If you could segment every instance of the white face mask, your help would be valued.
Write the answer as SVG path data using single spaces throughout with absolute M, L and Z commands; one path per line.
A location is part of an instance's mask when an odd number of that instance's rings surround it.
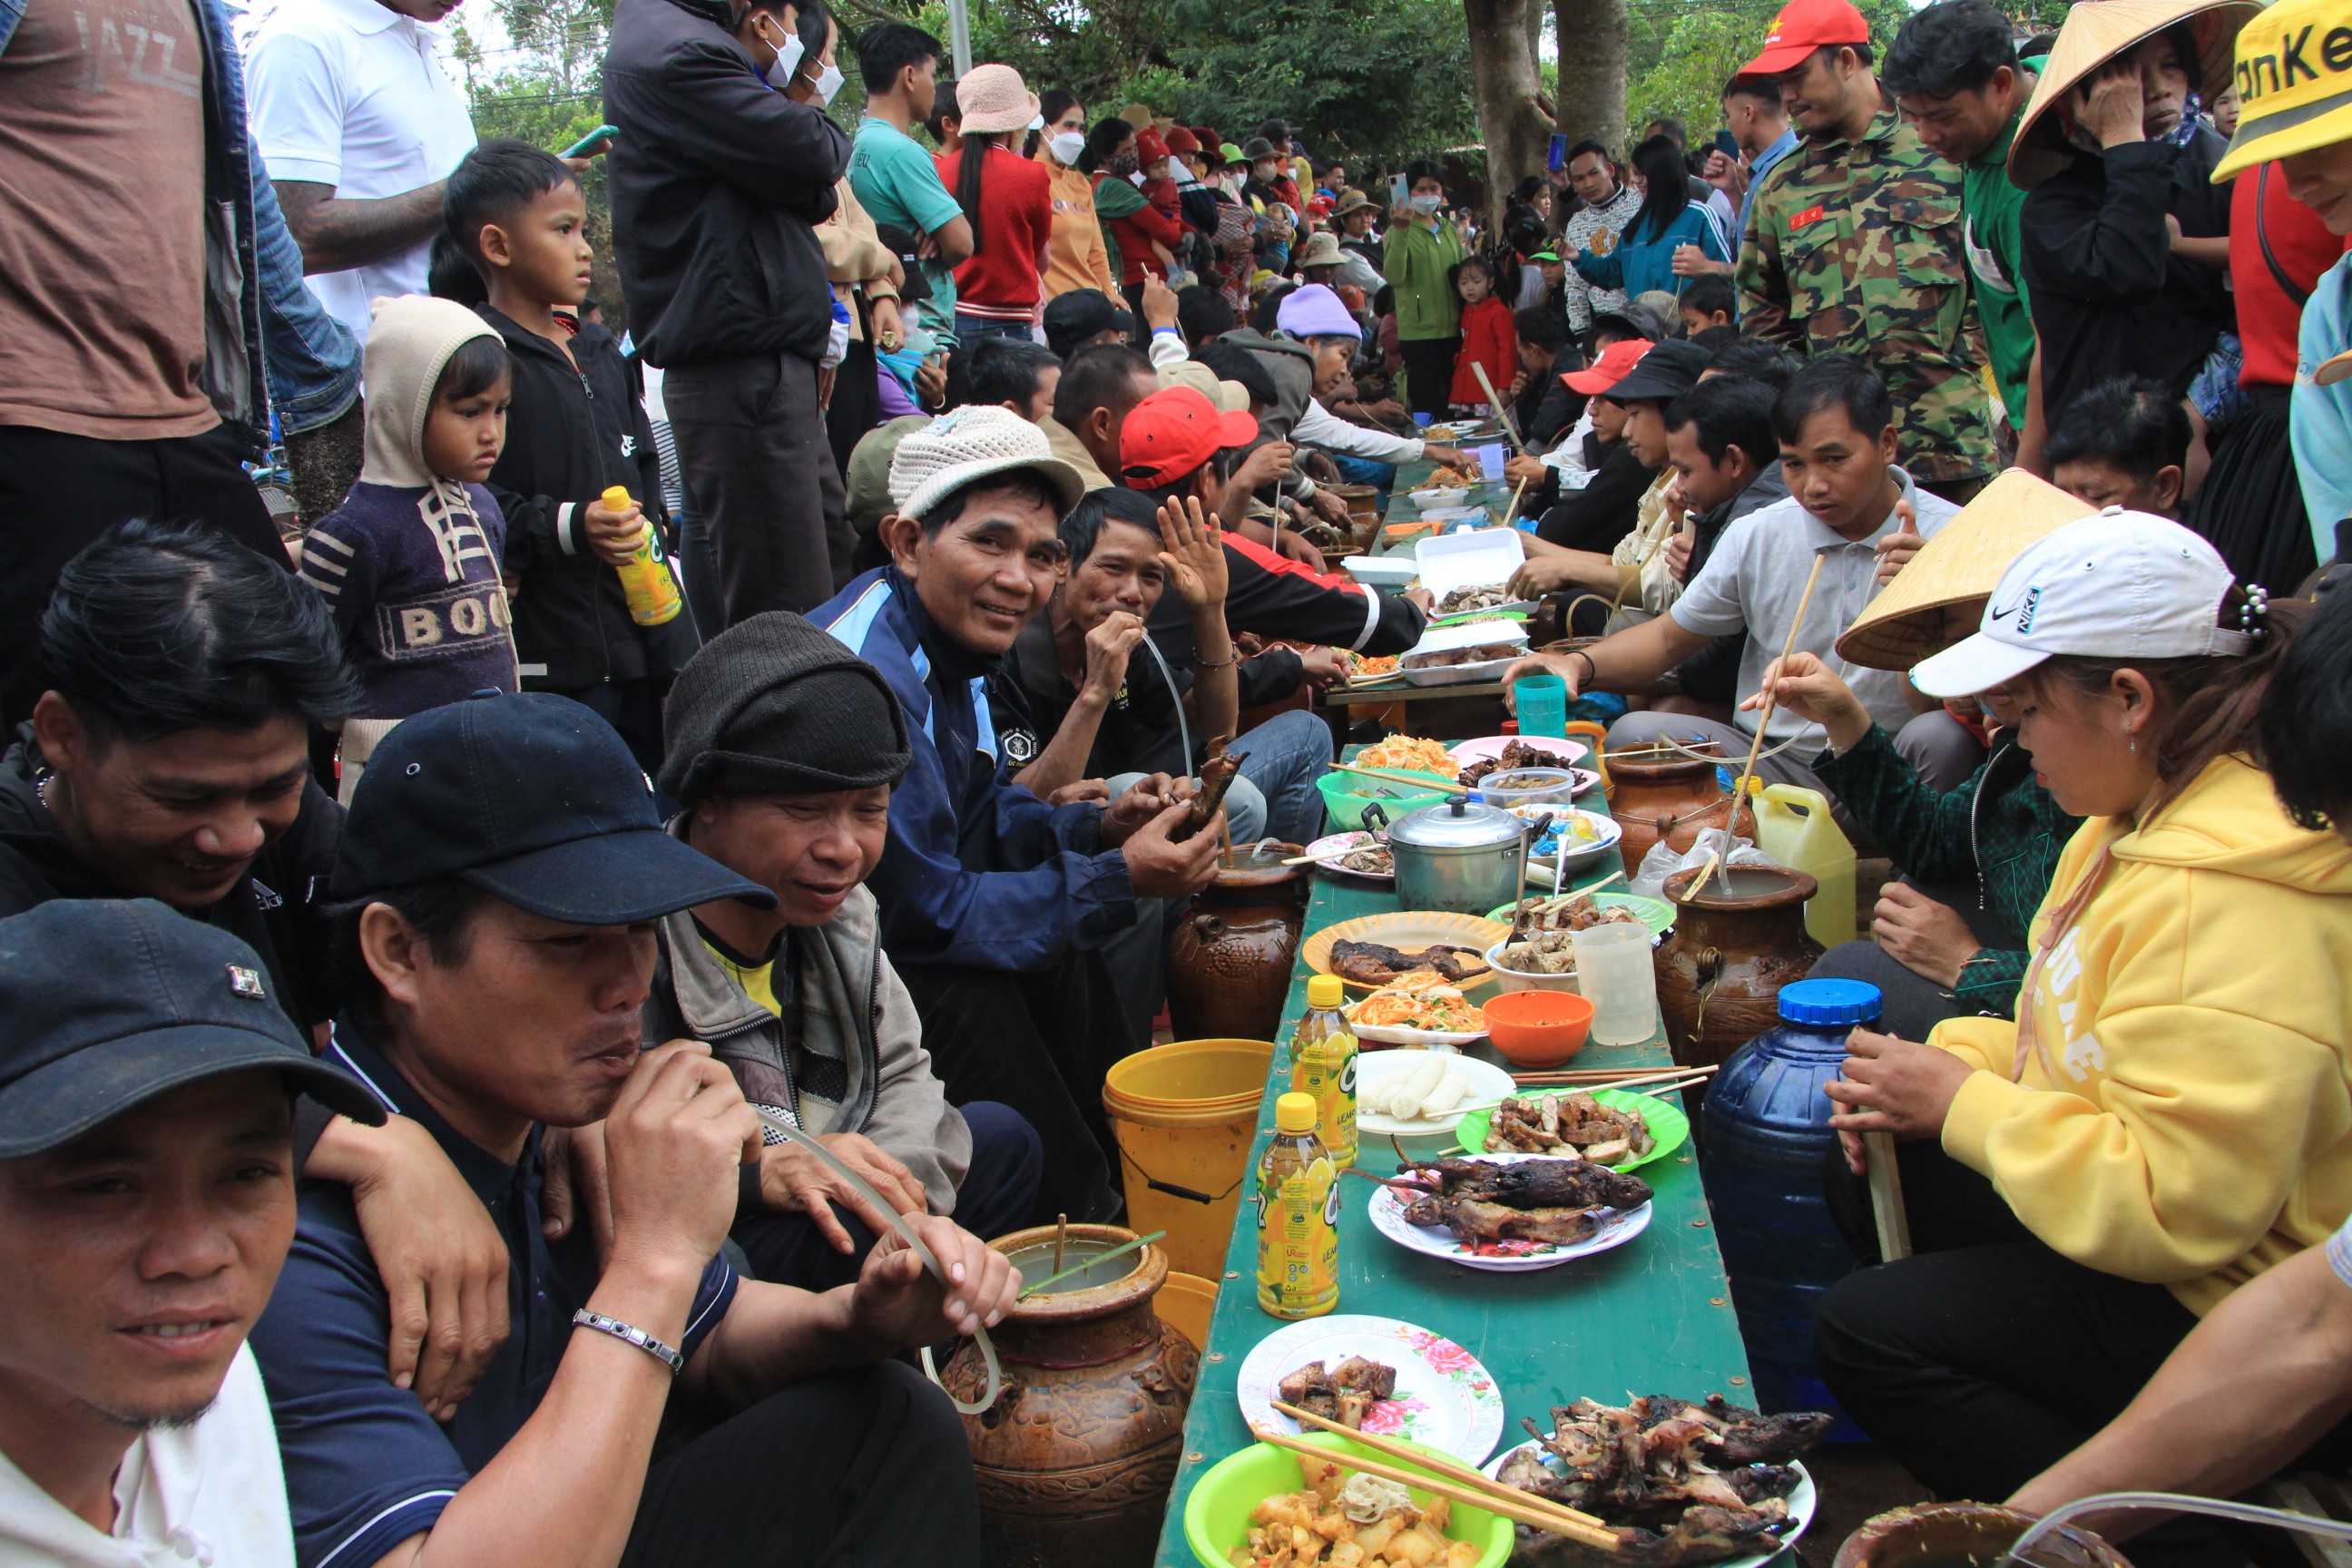
M 1438 195 L 1414 195 L 1410 197 L 1410 205 L 1414 211 L 1424 216 L 1435 214 L 1443 205 L 1444 197 Z
M 1270 184 L 1277 177 L 1278 166 L 1273 163 L 1258 163 L 1254 166 L 1253 172 L 1260 184 Z
M 835 64 L 824 64 L 812 84 L 822 104 L 830 104 L 845 79 L 843 73 Z
M 804 47 L 796 35 L 787 37 L 778 50 L 777 57 L 768 68 L 766 76 L 771 86 L 780 91 L 792 81 L 804 55 Z
M 1055 133 L 1048 139 L 1048 145 L 1056 160 L 1065 165 L 1073 165 L 1085 150 L 1086 139 L 1084 132 L 1074 131 L 1063 131 Z

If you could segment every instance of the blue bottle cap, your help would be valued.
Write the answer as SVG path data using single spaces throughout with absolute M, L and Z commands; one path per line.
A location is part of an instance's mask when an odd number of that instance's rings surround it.
M 1849 1026 L 1876 1022 L 1883 1014 L 1883 994 L 1877 986 L 1860 981 L 1824 978 L 1798 981 L 1782 988 L 1777 1000 L 1780 1018 L 1805 1026 Z

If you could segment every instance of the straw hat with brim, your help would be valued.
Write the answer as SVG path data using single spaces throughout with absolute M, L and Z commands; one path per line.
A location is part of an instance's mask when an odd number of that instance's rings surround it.
M 2064 134 L 2059 106 L 2101 67 L 2153 36 L 2185 24 L 2193 37 L 2199 58 L 2191 81 L 2210 102 L 2230 85 L 2238 31 L 2263 12 L 2254 0 L 2087 0 L 2073 6 L 2045 61 L 2009 153 L 2007 165 L 2011 183 L 2027 190 L 2066 168 L 2075 155 Z
M 2021 469 L 2004 470 L 1936 532 L 1837 641 L 1834 649 L 1845 662 L 1873 668 L 1903 671 L 1958 641 L 1945 633 L 1949 607 L 1989 597 L 2010 564 L 2025 548 L 2067 523 L 2095 514 L 2096 508 Z M 2097 0 L 2103 4 L 2130 3 L 2126 0 Z
M 1342 193 L 1333 213 L 1334 218 L 1344 218 L 1353 212 L 1378 205 L 1371 197 L 1360 189 L 1349 188 Z
M 2346 18 L 2341 0 L 2282 0 L 2243 28 L 2236 39 L 2237 81 L 2242 113 L 2230 148 L 2211 176 L 2217 184 L 2254 164 L 2352 140 L 2352 54 L 2323 46 L 2335 39 Z
M 955 81 L 961 131 L 966 133 L 1011 132 L 1026 129 L 1040 112 L 1039 97 L 1028 90 L 1018 71 L 1010 66 L 991 63 L 973 68 Z
M 1341 264 L 1347 258 L 1336 237 L 1327 232 L 1318 232 L 1312 236 L 1306 246 L 1295 259 L 1295 265 L 1300 268 Z

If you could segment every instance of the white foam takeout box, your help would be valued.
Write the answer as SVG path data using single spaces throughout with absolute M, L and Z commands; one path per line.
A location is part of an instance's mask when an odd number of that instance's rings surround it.
M 1523 622 L 1502 620 L 1431 627 L 1401 661 L 1398 674 L 1410 684 L 1425 687 L 1463 684 L 1496 679 L 1526 648 L 1528 630 Z M 1471 663 L 1420 668 L 1413 662 L 1419 657 L 1489 645 L 1514 645 L 1509 657 Z

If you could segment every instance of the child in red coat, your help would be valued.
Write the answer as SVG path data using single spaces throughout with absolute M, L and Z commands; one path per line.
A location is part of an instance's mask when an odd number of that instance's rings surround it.
M 1473 256 L 1455 264 L 1449 276 L 1464 304 L 1460 323 L 1461 339 L 1449 400 L 1457 414 L 1486 415 L 1492 406 L 1473 366 L 1484 365 L 1498 396 L 1506 397 L 1518 369 L 1517 342 L 1512 309 L 1496 296 L 1492 272 L 1485 260 Z

